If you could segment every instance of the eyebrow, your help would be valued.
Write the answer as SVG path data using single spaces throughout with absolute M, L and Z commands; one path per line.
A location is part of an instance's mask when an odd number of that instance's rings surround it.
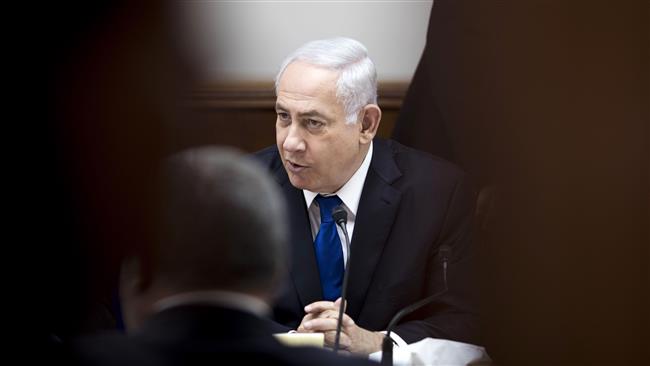
M 308 111 L 300 112 L 298 114 L 299 116 L 304 117 L 316 116 L 318 117 L 327 118 L 327 116 L 320 112 L 316 110 L 306 110 Z M 275 107 L 276 111 L 278 110 L 287 111 L 288 109 L 281 104 L 280 103 L 276 103 Z

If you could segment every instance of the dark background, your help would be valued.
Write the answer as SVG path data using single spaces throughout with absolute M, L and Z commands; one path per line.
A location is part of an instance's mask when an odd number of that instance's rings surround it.
M 480 271 L 485 340 L 489 353 L 501 364 L 648 364 L 649 225 L 648 150 L 649 73 L 648 2 L 567 1 L 460 1 L 436 0 L 432 10 L 426 49 L 398 119 L 395 138 L 455 161 L 472 174 L 482 190 L 484 202 L 480 202 Z

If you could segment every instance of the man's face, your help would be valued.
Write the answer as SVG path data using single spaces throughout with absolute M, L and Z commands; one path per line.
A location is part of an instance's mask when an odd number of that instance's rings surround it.
M 344 106 L 336 99 L 336 83 L 339 73 L 300 62 L 293 62 L 285 70 L 279 82 L 276 103 L 277 120 L 276 125 L 276 142 L 283 163 L 293 187 L 323 193 L 333 193 L 345 184 L 358 168 L 363 160 L 367 145 L 361 142 L 361 123 L 346 124 Z

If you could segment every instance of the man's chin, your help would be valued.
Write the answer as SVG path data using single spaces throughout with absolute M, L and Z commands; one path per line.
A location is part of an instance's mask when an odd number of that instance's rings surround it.
M 293 186 L 298 189 L 305 189 L 311 191 L 310 186 L 306 180 L 294 174 L 289 173 L 289 179 L 292 185 Z

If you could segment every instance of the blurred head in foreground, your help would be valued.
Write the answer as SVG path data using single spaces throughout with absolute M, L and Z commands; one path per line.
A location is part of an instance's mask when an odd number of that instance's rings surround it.
M 286 227 L 283 221 L 284 207 L 274 182 L 254 163 L 234 150 L 214 147 L 200 147 L 180 152 L 165 160 L 161 176 L 160 238 L 155 246 L 142 250 L 124 264 L 122 272 L 121 292 L 127 328 L 134 329 L 151 313 L 155 302 L 173 295 L 211 291 L 225 291 L 255 296 L 267 303 L 279 279 L 280 269 L 286 260 Z

